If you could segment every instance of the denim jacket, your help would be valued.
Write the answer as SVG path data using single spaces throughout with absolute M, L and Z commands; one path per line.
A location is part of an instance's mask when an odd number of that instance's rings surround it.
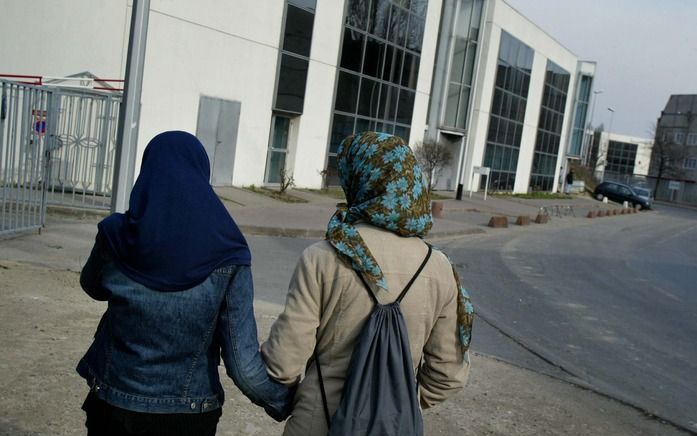
M 293 391 L 270 379 L 260 353 L 253 307 L 253 286 L 250 266 L 231 266 L 217 269 L 200 285 L 181 292 L 162 292 L 150 289 L 132 280 L 119 271 L 113 263 L 105 259 L 98 240 L 81 274 L 81 286 L 94 299 L 108 302 L 108 307 L 99 324 L 92 344 L 77 366 L 77 371 L 86 381 L 97 396 L 111 405 L 132 411 L 154 413 L 202 413 L 220 408 L 224 401 L 224 393 L 219 378 L 218 368 L 221 356 L 228 374 L 240 390 L 254 403 L 263 407 L 270 416 L 279 421 L 288 417 Z

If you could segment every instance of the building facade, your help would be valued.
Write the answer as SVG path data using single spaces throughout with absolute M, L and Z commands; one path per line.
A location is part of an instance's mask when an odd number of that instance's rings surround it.
M 440 189 L 478 190 L 487 182 L 491 190 L 518 192 L 557 190 L 560 173 L 567 167 L 567 151 L 570 158 L 581 158 L 589 101 L 596 64 L 581 60 L 540 28 L 502 0 L 475 0 L 453 1 L 445 0 L 429 110 L 427 139 L 449 144 L 457 158 L 438 183 Z M 478 175 L 477 166 L 490 168 L 489 178 Z
M 650 175 L 655 187 L 655 194 L 657 199 L 684 203 L 697 204 L 697 95 L 671 95 L 657 122 L 656 129 L 655 144 L 651 160 Z
M 151 0 L 138 143 L 140 157 L 148 140 L 161 131 L 175 129 L 193 132 L 203 141 L 212 163 L 212 182 L 217 185 L 275 185 L 283 175 L 292 175 L 297 186 L 313 188 L 337 183 L 336 150 L 344 136 L 369 129 L 400 135 L 413 146 L 424 140 L 440 141 L 452 148 L 454 160 L 440 178 L 438 189 L 479 189 L 486 182 L 493 191 L 555 190 L 567 158 L 582 154 L 587 111 L 595 65 L 583 61 L 502 0 L 268 0 L 262 4 L 237 0 L 207 0 L 200 2 Z M 67 76 L 86 71 L 97 77 L 123 78 L 131 10 L 130 0 L 75 0 L 69 4 L 44 0 L 30 4 L 0 0 L 3 13 L 3 35 L 25 35 L 0 38 L 0 73 Z M 47 23 L 39 32 L 22 32 L 24 16 Z M 473 170 L 481 165 L 491 168 L 491 176 L 484 182 Z M 67 28 L 59 23 L 72 21 L 76 14 L 89 18 Z
M 597 153 L 595 157 L 595 176 L 598 180 L 619 182 L 631 185 L 648 185 L 647 177 L 649 172 L 653 147 L 653 139 L 635 137 L 608 132 L 598 132 Z

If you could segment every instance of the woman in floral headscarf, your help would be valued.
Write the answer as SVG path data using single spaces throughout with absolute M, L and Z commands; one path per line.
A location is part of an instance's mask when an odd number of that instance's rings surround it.
M 366 132 L 344 139 L 338 151 L 339 177 L 348 202 L 339 205 L 328 226 L 326 240 L 312 245 L 303 252 L 291 281 L 284 311 L 273 326 L 268 341 L 262 345 L 262 352 L 272 377 L 284 384 L 293 385 L 300 381 L 291 418 L 287 422 L 284 435 L 318 435 L 327 433 L 316 364 L 307 365 L 315 350 L 322 365 L 321 369 L 330 417 L 334 413 L 340 400 L 351 355 L 361 328 L 371 313 L 373 302 L 364 290 L 357 273 L 362 275 L 381 304 L 393 302 L 425 258 L 429 248 L 422 240 L 432 225 L 426 182 L 411 150 L 401 138 L 383 133 Z M 427 408 L 444 401 L 464 386 L 469 370 L 468 352 L 473 313 L 469 298 L 450 262 L 443 253 L 435 250 L 400 305 L 406 322 L 414 372 L 417 376 L 421 406 Z

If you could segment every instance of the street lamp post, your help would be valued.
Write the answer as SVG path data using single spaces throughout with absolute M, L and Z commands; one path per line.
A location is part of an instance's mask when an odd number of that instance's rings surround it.
M 612 127 L 614 116 L 615 111 L 613 108 L 609 107 L 607 109 L 610 113 L 610 121 L 608 131 L 609 134 L 613 133 L 612 132 Z

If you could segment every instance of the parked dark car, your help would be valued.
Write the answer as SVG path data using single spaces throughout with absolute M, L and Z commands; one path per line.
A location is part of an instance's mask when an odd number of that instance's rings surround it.
M 621 203 L 627 201 L 630 206 L 642 209 L 650 209 L 651 205 L 650 200 L 637 194 L 630 186 L 614 182 L 603 182 L 596 187 L 594 191 L 594 197 L 599 200 L 606 198 L 610 201 Z

